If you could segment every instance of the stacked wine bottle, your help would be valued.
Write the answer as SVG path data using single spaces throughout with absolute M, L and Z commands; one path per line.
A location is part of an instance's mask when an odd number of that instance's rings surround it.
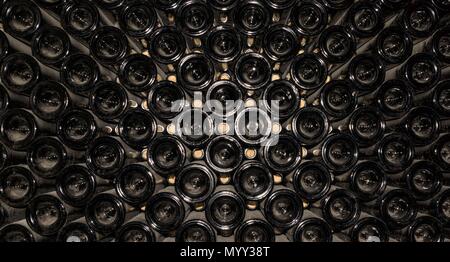
M 0 242 L 410 242 L 443 242 L 450 237 L 450 1 L 444 0 L 117 0 L 0 0 Z

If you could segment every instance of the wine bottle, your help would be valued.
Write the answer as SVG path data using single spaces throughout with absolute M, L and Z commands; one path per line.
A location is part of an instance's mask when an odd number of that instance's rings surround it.
M 214 18 L 215 24 L 224 23 L 233 23 L 233 17 L 232 15 L 240 1 L 236 0 L 209 0 L 211 1 L 207 1 L 207 3 L 212 9 L 214 14 Z
M 191 212 L 185 220 L 177 230 L 175 238 L 176 242 L 186 243 L 201 242 L 216 242 L 216 232 L 212 227 L 207 221 L 204 212 Z
M 127 157 L 125 153 L 125 150 L 119 141 L 114 138 L 110 137 L 103 136 L 98 138 L 91 142 L 86 152 L 87 159 L 86 160 L 87 167 L 98 176 L 102 178 L 108 179 L 112 179 L 121 171 Z
M 120 28 L 129 36 L 139 39 L 144 39 L 148 37 L 157 26 L 158 20 L 157 14 L 152 6 L 148 5 L 147 1 L 125 1 L 125 3 L 118 14 L 118 20 Z
M 310 44 L 316 37 L 320 35 L 327 26 L 329 18 L 328 10 L 325 7 L 322 2 L 316 1 L 300 1 L 293 7 L 291 12 L 290 19 L 291 26 L 299 35 L 305 43 L 305 45 Z
M 295 57 L 299 53 L 300 49 L 300 45 L 297 38 L 296 34 L 293 29 L 285 25 L 277 24 L 268 27 L 263 38 L 263 50 L 266 55 L 271 61 L 274 68 L 277 68 L 277 71 L 281 72 L 285 72 L 289 65 L 288 61 Z
M 386 224 L 380 219 L 373 217 L 366 217 L 359 220 L 351 230 L 350 232 L 350 236 L 353 242 L 389 242 L 390 234 Z
M 212 117 L 205 112 L 197 108 L 193 108 L 195 109 L 184 110 L 184 112 L 177 117 L 175 123 L 175 135 L 179 137 L 188 147 L 198 147 L 206 144 L 212 137 L 214 130 L 214 126 Z
M 34 198 L 28 205 L 26 209 L 26 218 L 28 225 L 32 228 L 34 232 L 44 236 L 51 236 L 56 235 L 66 222 L 66 221 L 70 221 L 74 218 L 80 216 L 79 210 L 78 210 L 67 205 L 66 206 L 56 197 L 56 193 L 47 193 L 49 194 L 40 195 Z
M 57 134 L 63 143 L 69 147 L 76 150 L 83 150 L 87 148 L 90 144 L 92 140 L 96 137 L 98 131 L 99 131 L 95 120 L 93 116 L 89 111 L 78 109 L 72 109 L 67 112 L 58 119 L 57 124 Z
M 338 233 L 335 233 L 335 237 L 338 241 L 351 242 L 388 242 L 391 240 L 391 234 L 386 224 L 380 219 L 376 217 L 371 216 L 363 212 L 360 219 L 356 222 L 354 226 L 349 229 L 342 231 Z
M 328 223 L 319 216 L 309 210 L 304 210 L 302 218 L 298 225 L 290 229 L 286 234 L 287 237 L 290 241 L 295 242 L 332 242 L 333 238 L 332 229 Z
M 154 192 L 158 192 L 162 187 L 162 178 L 157 175 L 152 173 L 145 165 L 137 164 L 132 164 L 124 167 L 117 176 L 115 180 L 115 188 L 118 196 L 124 201 L 133 206 L 139 206 L 143 204 L 152 196 Z
M 449 90 L 450 86 L 450 80 L 443 80 L 436 85 L 433 89 L 428 92 L 426 92 L 419 94 L 414 97 L 414 104 L 418 106 L 430 106 L 445 118 L 450 116 L 449 96 L 450 94 Z
M 267 142 L 271 135 L 272 131 L 272 120 L 266 112 L 259 108 L 255 108 L 251 107 L 245 109 L 238 113 L 235 122 L 235 133 L 240 141 L 246 144 L 251 145 L 261 145 Z
M 140 213 L 123 224 L 116 232 L 115 235 L 116 242 L 130 242 L 134 243 L 145 242 L 156 242 L 157 238 L 156 234 L 152 230 L 147 224 L 145 220 L 145 213 Z
M 303 214 L 303 202 L 296 193 L 292 190 L 282 186 L 277 185 L 270 194 L 265 201 L 261 203 L 261 208 L 264 212 L 264 215 L 268 222 L 273 226 L 276 231 L 281 232 L 285 232 L 290 228 L 298 224 Z
M 174 73 L 181 58 L 185 53 L 186 49 L 186 43 L 181 32 L 178 31 L 175 27 L 167 26 L 163 26 L 153 31 L 149 38 L 150 42 L 148 48 L 149 53 L 154 60 L 158 63 L 158 67 L 161 68 L 164 77 L 167 78 L 167 75 Z
M 217 178 L 215 174 L 208 168 L 204 166 L 199 163 L 193 162 L 183 168 L 176 176 L 176 182 L 175 189 L 178 195 L 187 203 L 191 205 L 196 205 L 200 204 L 205 203 L 214 191 L 217 183 Z
M 401 25 L 404 30 L 410 34 L 415 38 L 423 38 L 432 35 L 438 26 L 439 20 L 439 15 L 437 9 L 428 1 L 416 1 L 416 2 L 408 6 L 402 14 L 402 15 L 398 17 L 398 24 Z
M 276 172 L 283 173 L 289 173 L 298 167 L 302 159 L 302 148 L 295 138 L 293 136 L 286 134 L 280 134 L 282 135 L 275 136 L 268 141 L 266 145 L 261 149 L 262 157 L 267 166 L 272 170 Z
M 151 168 L 159 174 L 165 177 L 170 174 L 176 174 L 184 165 L 187 157 L 186 154 L 186 150 L 181 141 L 177 138 L 173 136 L 167 136 L 163 135 L 154 139 L 149 145 L 148 162 Z
M 407 60 L 412 53 L 413 47 L 413 40 L 411 35 L 401 27 L 393 26 L 389 26 L 382 30 L 377 36 L 374 51 L 385 63 L 389 65 L 388 69 L 397 64 L 400 64 Z
M 108 234 L 112 233 L 120 228 L 123 223 L 136 215 L 139 211 L 124 202 L 115 194 L 115 189 L 98 194 L 89 201 L 86 207 L 85 212 L 85 217 L 88 225 L 93 229 L 98 232 L 102 234 Z
M 261 88 L 265 86 L 270 82 L 272 74 L 272 68 L 270 63 L 265 57 L 258 53 L 250 52 L 241 55 L 236 62 L 234 70 L 236 79 L 239 84 L 246 89 L 251 90 L 256 90 Z
M 60 76 L 61 82 L 73 92 L 77 94 L 87 95 L 93 88 L 95 84 L 102 78 L 99 65 L 90 56 L 82 54 L 73 54 L 67 57 L 66 57 L 61 67 Z
M 387 186 L 385 193 L 379 198 L 379 200 L 375 206 L 364 208 L 364 211 L 372 215 L 374 215 L 382 219 L 388 226 L 390 230 L 398 230 L 404 228 L 412 223 L 415 219 L 417 215 L 417 206 L 416 202 L 413 197 L 409 191 L 402 189 Z
M 407 234 L 407 241 L 412 242 L 443 242 L 445 237 L 444 234 L 444 230 L 441 222 L 437 219 L 433 217 L 429 216 L 420 216 L 408 227 Z
M 210 85 L 214 80 L 215 76 L 215 72 L 213 64 L 211 60 L 204 55 L 199 53 L 191 53 L 181 59 L 176 69 L 177 81 L 185 90 L 190 91 L 202 91 Z
M 67 1 L 63 7 L 60 13 L 61 21 L 61 25 L 64 30 L 72 36 L 85 42 L 87 42 L 93 34 L 96 29 L 101 25 L 100 19 L 100 15 L 95 5 L 90 1 L 85 1 L 76 0 L 72 1 Z
M 300 106 L 300 94 L 296 86 L 292 83 L 286 80 L 277 80 L 273 81 L 266 87 L 262 96 L 262 106 L 264 106 L 269 114 L 277 114 L 280 119 L 286 119 L 294 115 Z
M 361 211 L 361 207 L 358 200 L 354 194 L 350 191 L 346 190 L 336 187 L 332 186 L 329 193 L 323 200 L 321 204 L 321 212 L 325 221 L 336 231 L 339 231 L 348 228 L 352 226 L 356 223 L 360 216 Z
M 178 31 L 179 30 L 183 33 L 188 47 L 190 51 L 194 49 L 202 46 L 202 39 L 210 30 L 214 22 L 214 18 L 213 14 L 204 1 L 198 0 L 189 0 L 187 1 L 182 1 L 181 4 L 177 7 L 176 18 L 175 20 Z
M 112 188 L 111 182 L 96 176 L 83 165 L 69 165 L 62 170 L 56 180 L 56 190 L 59 197 L 62 201 L 73 207 L 85 207 L 90 200 L 97 194 Z
M 14 37 L 22 40 L 26 42 L 30 42 L 31 38 L 36 31 L 44 24 L 40 10 L 36 4 L 31 1 L 23 0 L 14 1 L 12 0 L 8 0 L 3 4 L 2 9 L 2 17 L 3 27 L 6 33 Z
M 439 194 L 433 202 L 434 202 L 431 207 L 432 208 L 432 212 L 431 214 L 436 216 L 444 225 L 447 229 L 450 223 L 450 214 L 449 210 L 450 198 L 450 190 L 446 188 L 443 192 Z
M 275 232 L 271 225 L 265 219 L 262 212 L 258 210 L 259 211 L 253 211 L 247 212 L 243 223 L 236 229 L 235 236 L 235 241 L 239 243 L 264 243 L 275 242 L 276 239 Z
M 356 47 L 357 43 L 354 35 L 347 31 L 344 26 L 337 25 L 333 25 L 325 29 L 320 36 L 317 43 L 318 53 L 325 61 L 336 66 L 330 68 L 330 72 L 332 72 L 339 67 L 339 64 L 343 64 L 349 61 L 354 55 L 356 51 Z M 311 45 L 308 49 L 308 51 L 312 51 L 312 47 L 316 45 Z
M 320 162 L 314 161 L 308 161 L 302 163 L 294 172 L 293 174 L 288 175 L 285 179 L 289 187 L 294 189 L 297 194 L 302 198 L 312 203 L 320 200 L 327 194 L 330 189 L 332 181 L 332 176 L 326 166 Z
M 147 101 L 147 106 L 150 111 L 155 116 L 159 119 L 163 121 L 169 121 L 174 118 L 182 112 L 185 107 L 187 103 L 187 96 L 183 89 L 176 82 L 166 81 L 161 81 L 152 85 L 149 91 Z
M 91 38 L 89 43 L 90 55 L 94 58 L 100 63 L 107 67 L 112 68 L 115 72 L 114 66 L 119 64 L 129 53 L 131 49 L 128 43 L 128 39 L 123 31 L 115 27 L 109 26 L 104 26 L 96 29 Z
M 37 84 L 41 77 L 41 71 L 39 65 L 36 60 L 32 57 L 28 55 L 21 53 L 13 53 L 6 56 L 3 60 L 0 66 L 0 76 L 1 80 L 5 87 L 14 92 L 19 93 L 27 93 Z
M 268 8 L 264 4 L 259 1 L 251 0 L 246 0 L 244 1 L 240 1 L 238 5 L 235 10 L 233 19 L 234 25 L 241 34 L 242 42 L 247 44 L 247 46 L 259 48 L 261 46 L 262 36 L 270 22 L 272 16 Z
M 224 135 L 213 138 L 208 144 L 205 152 L 206 162 L 211 169 L 220 174 L 227 173 L 231 173 L 235 171 L 240 165 L 243 160 L 244 150 L 241 144 L 233 137 Z
M 129 96 L 123 87 L 117 83 L 108 81 L 97 82 L 90 94 L 89 106 L 93 113 L 101 119 L 107 122 L 113 121 L 119 118 L 123 115 L 130 105 Z
M 406 183 L 406 187 L 411 193 L 417 201 L 423 201 L 428 200 L 432 198 L 440 192 L 443 185 L 444 180 L 443 175 L 439 167 L 434 163 L 430 161 L 418 161 L 413 164 L 406 172 L 404 176 L 404 182 Z
M 433 36 L 431 41 L 428 47 L 426 48 L 429 50 L 438 58 L 441 63 L 450 64 L 450 41 L 448 40 L 450 33 L 450 26 L 445 26 L 438 28 L 438 29 Z
M 147 147 L 150 142 L 156 135 L 157 130 L 157 126 L 156 121 L 150 113 L 141 109 L 135 109 L 127 111 L 120 119 L 118 126 L 117 125 L 119 136 L 126 144 L 135 149 L 142 149 Z
M 311 53 L 305 53 L 297 56 L 292 62 L 290 68 L 290 76 L 293 82 L 303 91 L 310 94 L 314 91 L 322 87 L 325 83 L 327 79 L 328 73 L 328 69 L 326 64 L 324 60 L 320 58 L 317 54 Z
M 152 5 L 156 8 L 158 15 L 161 20 L 165 25 L 169 24 L 173 24 L 175 21 L 175 15 L 177 10 L 183 1 L 179 0 L 152 0 Z
M 0 173 L 0 198 L 2 202 L 11 207 L 18 208 L 25 208 L 36 195 L 54 190 L 53 181 L 43 179 L 33 175 L 29 169 L 22 165 L 15 165 L 4 168 Z
M 317 108 L 313 107 L 307 107 L 299 110 L 297 114 L 293 117 L 291 125 L 293 133 L 297 140 L 304 146 L 309 147 L 317 145 L 319 143 L 326 137 L 330 130 L 329 123 L 327 116 L 323 111 Z
M 342 119 L 351 114 L 352 111 L 356 108 L 357 102 L 357 98 L 355 94 L 355 89 L 354 85 L 350 82 L 346 80 L 333 80 L 325 85 L 322 89 L 320 93 L 319 103 L 320 103 L 322 109 L 328 114 L 330 121 Z M 314 99 L 315 94 L 313 97 L 308 97 L 307 102 Z
M 39 119 L 27 110 L 17 108 L 8 110 L 1 115 L 0 116 L 0 139 L 5 145 L 15 150 L 23 151 L 26 150 L 30 143 L 40 134 L 56 134 L 56 128 L 54 124 Z
M 394 173 L 402 171 L 409 167 L 414 159 L 415 151 L 414 147 L 411 143 L 411 139 L 408 135 L 400 133 L 391 133 L 383 137 L 380 142 L 377 146 L 376 152 L 378 159 L 383 168 L 385 172 Z
M 443 69 L 435 56 L 425 53 L 419 53 L 414 55 L 409 58 L 405 65 L 402 66 L 398 73 L 399 77 L 401 77 L 411 86 L 412 86 L 417 93 L 427 91 L 432 89 L 439 81 L 443 73 L 441 69 Z M 445 79 L 445 74 L 441 78 Z
M 59 14 L 60 13 L 62 8 L 68 0 L 36 0 L 35 2 L 41 7 L 46 9 L 50 11 L 51 12 Z
M 244 101 L 245 95 L 242 88 L 236 82 L 228 80 L 220 80 L 214 82 L 208 89 L 206 95 L 205 103 L 206 109 L 210 111 L 213 115 L 222 118 L 227 118 L 233 116 L 242 110 L 244 106 Z
M 8 225 L 0 229 L 0 242 L 6 243 L 9 242 L 18 243 L 43 242 L 47 240 L 47 238 L 39 235 L 31 230 L 27 224 L 25 219 Z
M 356 88 L 359 91 L 363 94 L 372 92 L 376 90 L 385 80 L 386 76 L 385 67 L 384 63 L 376 56 L 372 54 L 361 54 L 354 57 L 349 64 L 347 68 L 345 65 L 342 69 L 338 70 L 332 74 L 332 78 L 336 78 L 339 73 L 348 77 L 348 78 Z M 342 71 L 346 71 L 345 73 Z
M 60 69 L 65 56 L 66 58 L 69 54 L 79 52 L 79 51 L 72 46 L 70 39 L 66 32 L 58 27 L 52 26 L 42 26 L 33 36 L 31 43 L 32 53 L 35 58 L 44 64 L 48 65 L 56 69 Z
M 118 74 L 120 82 L 127 90 L 131 92 L 136 94 L 148 92 L 156 81 L 157 75 L 157 68 L 153 61 L 148 57 L 144 55 L 139 54 L 135 54 L 129 56 L 123 60 L 120 66 Z
M 407 133 L 412 140 L 415 145 L 426 145 L 434 141 L 438 138 L 440 132 L 447 130 L 448 121 L 444 119 L 439 119 L 437 112 L 433 109 L 429 107 L 422 106 L 420 107 L 416 107 L 410 110 L 410 112 L 404 117 L 400 119 L 396 120 L 387 121 L 386 125 L 388 129 L 402 131 Z
M 349 185 L 350 189 L 354 192 L 360 202 L 367 203 L 371 203 L 381 197 L 384 192 L 386 188 L 387 182 L 387 177 L 378 163 L 373 161 L 363 161 L 359 162 L 351 172 L 349 179 Z
M 251 160 L 243 163 L 235 172 L 233 176 L 233 183 L 237 193 L 244 198 L 247 202 L 261 202 L 269 195 L 272 190 L 274 186 L 273 176 L 267 167 L 263 164 L 257 161 Z
M 244 201 L 230 186 L 221 186 L 217 187 L 215 192 L 210 198 L 207 203 L 206 210 L 205 208 L 206 217 L 211 226 L 213 226 L 217 230 L 219 235 L 225 236 L 231 236 L 233 232 L 243 221 L 246 213 Z
M 359 1 L 351 6 L 346 15 L 346 19 L 345 24 L 354 35 L 361 39 L 366 39 L 371 37 L 375 37 L 384 27 L 385 23 L 383 15 L 382 9 L 376 2 L 368 1 Z
M 365 148 L 372 146 L 384 136 L 386 129 L 386 122 L 384 116 L 377 111 L 376 108 L 370 107 L 360 107 L 354 111 L 351 115 L 344 120 L 332 123 L 333 128 L 343 132 L 347 133 L 357 142 L 360 147 Z
M 67 224 L 61 228 L 57 235 L 56 240 L 58 242 L 94 242 L 102 240 L 102 235 L 95 231 L 87 224 L 86 220 L 83 216 L 82 218 L 78 219 Z
M 228 72 L 234 66 L 237 57 L 241 54 L 242 50 L 242 41 L 237 30 L 233 26 L 226 24 L 222 25 L 218 25 L 210 30 L 206 37 L 206 43 L 202 46 L 205 54 L 209 57 L 215 62 L 214 65 L 217 72 L 223 71 Z
M 56 122 L 70 107 L 78 105 L 80 106 L 87 105 L 87 99 L 81 98 L 75 95 L 71 95 L 66 91 L 65 87 L 58 82 L 51 80 L 39 81 L 35 86 L 34 86 L 30 96 L 30 103 L 29 103 L 34 114 L 40 118 L 46 121 L 52 122 Z
M 168 235 L 173 235 L 175 230 L 181 225 L 186 216 L 189 212 L 189 208 L 176 194 L 172 188 L 167 188 L 162 190 L 158 193 L 152 196 L 148 201 L 145 207 L 145 217 L 148 224 L 154 229 L 158 232 L 165 236 Z
M 60 174 L 61 170 L 65 167 L 68 162 L 74 162 L 84 160 L 83 155 L 79 156 L 65 147 L 59 140 L 54 137 L 47 137 L 43 136 L 36 139 L 30 146 L 27 150 L 27 156 L 26 160 L 29 167 L 32 172 L 37 175 L 43 178 L 48 179 L 56 178 Z
M 397 118 L 402 116 L 406 114 L 412 107 L 414 94 L 412 88 L 402 80 L 389 80 L 384 83 L 378 90 L 376 94 L 376 104 L 380 111 L 388 118 Z
M 450 149 L 450 135 L 446 134 L 442 136 L 433 144 L 432 149 L 431 155 L 433 160 L 437 162 L 443 169 L 443 170 L 447 170 L 450 166 L 450 159 L 449 155 Z
M 321 146 L 320 153 L 323 160 L 326 166 L 331 170 L 339 174 L 348 171 L 354 167 L 358 161 L 359 157 L 359 149 L 357 144 L 351 136 L 344 134 L 334 133 L 336 134 L 332 134 L 326 138 Z

